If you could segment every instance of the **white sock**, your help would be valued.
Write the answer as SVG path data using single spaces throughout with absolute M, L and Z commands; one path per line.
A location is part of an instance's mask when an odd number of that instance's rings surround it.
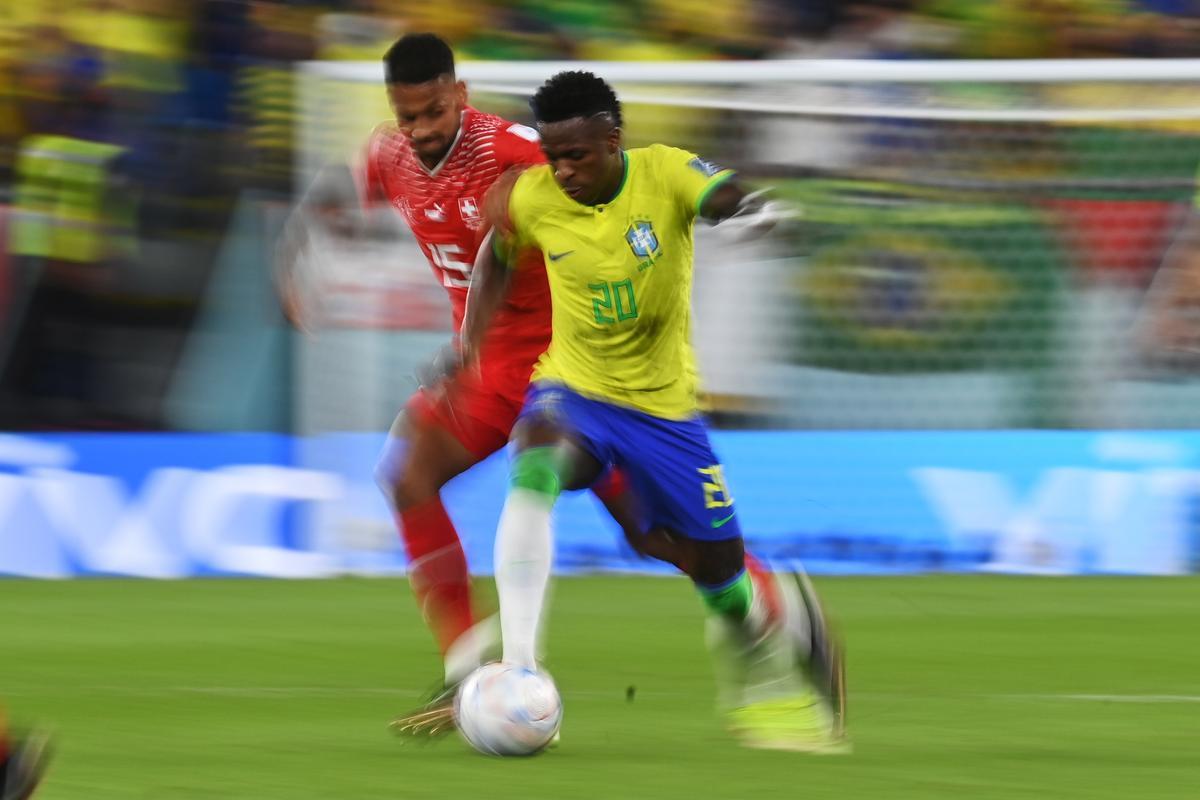
M 550 522 L 551 507 L 545 494 L 517 487 L 510 489 L 500 518 L 495 545 L 495 570 L 500 609 L 504 661 L 536 670 L 536 645 L 553 556 L 553 539 Z

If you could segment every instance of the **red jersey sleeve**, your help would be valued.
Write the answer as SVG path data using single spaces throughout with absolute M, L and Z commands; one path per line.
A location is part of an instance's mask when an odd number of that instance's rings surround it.
M 540 145 L 540 138 L 537 131 L 527 126 L 516 123 L 510 123 L 497 132 L 495 151 L 501 171 L 515 165 L 525 165 L 540 164 L 546 161 Z
M 380 162 L 382 145 L 384 138 L 383 124 L 372 132 L 360 153 L 358 163 L 353 167 L 360 201 L 364 206 L 369 206 L 389 202 L 385 189 Z

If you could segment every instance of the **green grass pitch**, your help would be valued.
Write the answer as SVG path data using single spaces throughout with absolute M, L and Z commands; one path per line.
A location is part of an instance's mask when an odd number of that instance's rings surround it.
M 825 579 L 818 582 L 848 638 L 853 756 L 827 757 L 742 750 L 724 734 L 713 711 L 710 668 L 702 646 L 701 605 L 683 579 L 598 577 L 558 580 L 553 598 L 549 665 L 565 698 L 562 747 L 531 759 L 500 760 L 476 755 L 455 737 L 427 746 L 403 745 L 385 729 L 390 716 L 412 706 L 438 674 L 438 660 L 403 582 L 382 579 L 285 582 L 251 580 L 0 582 L 0 690 L 15 721 L 38 721 L 56 730 L 58 753 L 38 800 L 382 798 L 617 798 L 906 800 L 920 798 L 1155 799 L 1200 797 L 1200 579 L 941 577 Z

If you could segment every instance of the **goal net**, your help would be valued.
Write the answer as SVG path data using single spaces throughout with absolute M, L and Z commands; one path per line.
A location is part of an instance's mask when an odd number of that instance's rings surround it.
M 1191 200 L 1200 146 L 1200 61 L 987 62 L 782 61 L 715 63 L 464 63 L 460 69 L 476 107 L 528 122 L 528 95 L 560 68 L 590 69 L 614 83 L 623 102 L 627 146 L 663 142 L 694 150 L 797 206 L 803 218 L 755 241 L 734 241 L 715 228 L 698 225 L 693 329 L 707 398 L 718 424 L 732 427 L 881 428 L 1175 427 L 1200 425 L 1200 387 L 1177 371 L 1168 382 L 1138 365 L 1132 335 L 1146 288 Z M 325 306 L 322 335 L 302 342 L 297 358 L 296 428 L 299 433 L 385 428 L 414 386 L 413 369 L 450 335 L 443 297 L 402 224 L 382 224 L 368 242 L 329 241 L 313 256 Z M 388 117 L 380 64 L 312 63 L 298 70 L 297 187 L 323 163 L 352 156 L 375 123 Z

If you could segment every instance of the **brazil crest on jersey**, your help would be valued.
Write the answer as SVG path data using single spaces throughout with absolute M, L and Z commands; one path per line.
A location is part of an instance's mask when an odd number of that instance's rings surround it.
M 535 247 L 543 253 L 552 297 L 553 331 L 550 347 L 539 361 L 532 379 L 555 380 L 580 393 L 669 419 L 684 419 L 697 413 L 695 358 L 690 343 L 690 300 L 693 265 L 693 222 L 709 193 L 734 174 L 681 149 L 655 145 L 625 152 L 625 176 L 617 195 L 609 202 L 593 206 L 580 204 L 560 190 L 549 166 L 533 166 L 518 179 L 511 194 L 509 209 L 518 247 Z

